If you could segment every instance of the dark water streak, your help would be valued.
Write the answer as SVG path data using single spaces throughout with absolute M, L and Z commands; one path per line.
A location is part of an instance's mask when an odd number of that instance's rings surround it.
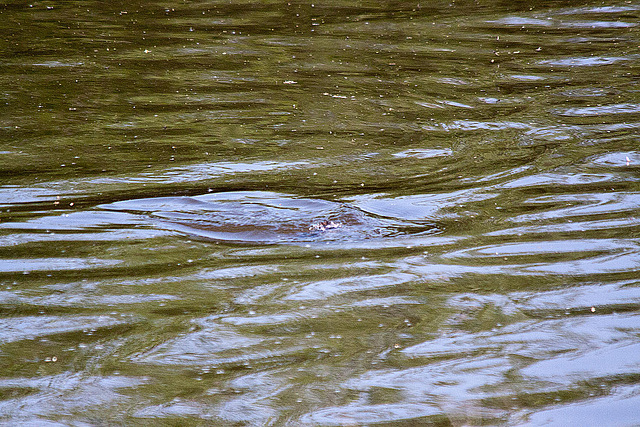
M 0 10 L 0 421 L 13 425 L 424 425 L 638 425 L 640 271 L 639 28 L 640 7 L 632 2 L 485 3 L 481 2 L 262 2 L 127 2 L 4 3 Z M 344 225 L 321 233 L 308 228 L 325 219 Z

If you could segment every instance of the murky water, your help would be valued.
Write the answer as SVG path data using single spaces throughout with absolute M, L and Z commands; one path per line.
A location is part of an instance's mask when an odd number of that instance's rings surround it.
M 12 425 L 408 425 L 636 425 L 640 423 L 640 137 L 640 5 L 635 2 L 474 3 L 470 2 L 127 2 L 10 2 L 0 7 L 0 421 Z

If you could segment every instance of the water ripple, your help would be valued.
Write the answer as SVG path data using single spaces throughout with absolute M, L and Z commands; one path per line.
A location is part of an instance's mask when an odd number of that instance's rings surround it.
M 278 426 L 319 425 L 541 425 L 638 424 L 640 301 L 640 217 L 637 74 L 640 6 L 631 3 L 585 2 L 576 5 L 460 2 L 313 2 L 171 2 L 141 6 L 101 2 L 14 3 L 0 10 L 4 57 L 0 62 L 0 177 L 0 425 L 137 425 L 156 424 Z

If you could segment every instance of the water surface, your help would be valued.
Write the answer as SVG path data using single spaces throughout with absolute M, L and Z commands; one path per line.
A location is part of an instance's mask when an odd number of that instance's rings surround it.
M 640 156 L 639 145 L 640 7 L 632 2 L 477 3 L 467 2 L 241 2 L 88 2 L 5 4 L 0 12 L 0 421 L 15 425 L 383 425 L 635 425 L 639 423 L 640 325 Z M 312 227 L 324 220 L 341 226 L 324 230 Z

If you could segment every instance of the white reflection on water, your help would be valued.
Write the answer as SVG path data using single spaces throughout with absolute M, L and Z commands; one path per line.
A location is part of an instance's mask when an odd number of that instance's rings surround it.
M 6 273 L 11 272 L 23 272 L 26 274 L 30 272 L 41 271 L 72 270 L 93 269 L 116 266 L 122 261 L 117 260 L 86 258 L 58 258 L 48 257 L 46 258 L 34 258 L 12 259 L 6 259 L 0 260 L 0 272 Z

